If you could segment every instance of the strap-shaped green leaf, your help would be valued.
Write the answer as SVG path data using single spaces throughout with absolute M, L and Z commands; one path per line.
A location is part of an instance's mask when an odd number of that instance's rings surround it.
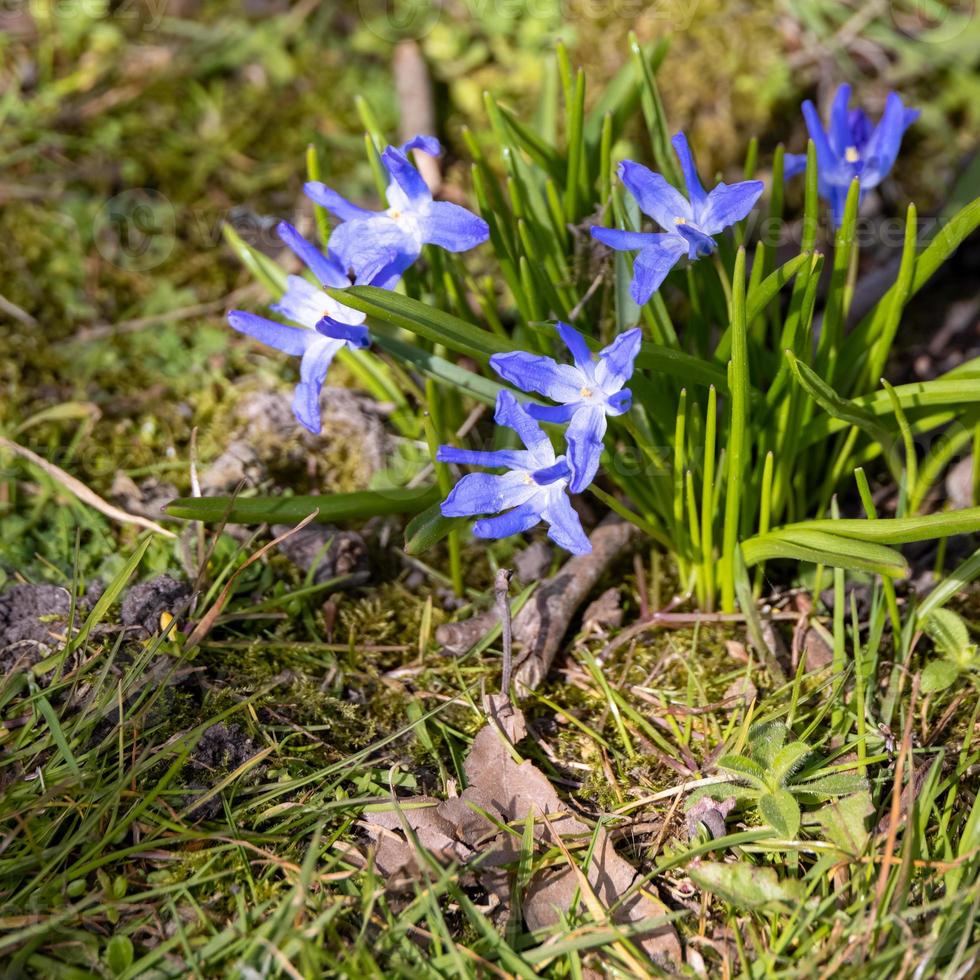
M 794 375 L 801 386 L 813 400 L 830 415 L 849 425 L 855 425 L 864 431 L 873 439 L 885 445 L 890 445 L 892 438 L 890 434 L 872 413 L 859 404 L 841 396 L 809 366 L 798 359 L 792 351 L 788 350 L 784 352 Z
M 923 409 L 949 408 L 953 410 L 961 408 L 965 405 L 980 403 L 980 359 L 974 359 L 941 377 L 927 382 L 915 382 L 893 388 L 894 393 L 905 413 L 917 413 Z M 801 448 L 822 440 L 846 428 L 852 423 L 843 418 L 822 416 L 813 420 L 801 435 Z M 877 418 L 893 414 L 894 408 L 888 392 L 882 389 L 872 394 L 857 397 L 850 400 L 848 404 Z
M 867 571 L 892 578 L 905 577 L 910 570 L 900 552 L 880 544 L 850 539 L 836 534 L 813 530 L 797 524 L 793 529 L 781 529 L 743 541 L 741 546 L 746 564 L 753 565 L 762 561 L 783 558 L 854 570 Z
M 498 393 L 505 387 L 498 382 L 475 373 L 444 358 L 397 339 L 385 329 L 376 327 L 373 332 L 373 340 L 379 348 L 391 354 L 402 362 L 416 368 L 424 374 L 438 381 L 444 382 L 461 392 L 489 405 L 495 405 Z
M 344 290 L 328 288 L 327 292 L 340 303 L 415 334 L 456 352 L 485 362 L 494 353 L 506 352 L 512 348 L 508 343 L 495 335 L 473 324 L 414 299 L 372 286 L 354 286 Z
M 318 510 L 317 523 L 339 522 L 393 514 L 414 514 L 433 504 L 440 495 L 436 486 L 401 488 L 322 495 L 282 496 L 264 496 L 236 498 L 226 496 L 179 498 L 166 505 L 166 512 L 174 517 L 211 523 L 227 520 L 232 523 L 255 524 L 264 522 L 294 524 Z
M 911 284 L 906 293 L 906 301 L 915 295 L 958 247 L 980 224 L 980 197 L 969 203 L 947 222 L 942 227 L 930 243 L 916 258 Z M 843 346 L 842 363 L 862 363 L 864 354 L 874 339 L 881 334 L 883 325 L 893 310 L 896 294 L 903 291 L 903 283 L 896 282 L 850 334 Z
M 785 525 L 772 533 L 793 532 L 797 530 L 826 532 L 846 538 L 891 545 L 896 545 L 951 536 L 962 533 L 974 533 L 980 531 L 980 506 L 952 511 L 904 518 L 872 519 L 821 519 Z
M 411 555 L 420 555 L 441 541 L 452 531 L 465 525 L 465 518 L 448 518 L 443 516 L 440 509 L 440 503 L 435 503 L 412 519 L 407 526 L 405 532 L 405 553 Z
M 783 287 L 792 280 L 803 267 L 812 260 L 812 253 L 802 253 L 789 260 L 748 290 L 746 301 L 746 317 L 749 324 L 761 315 Z M 729 359 L 731 350 L 731 328 L 729 325 L 723 333 L 716 348 L 714 358 L 720 362 L 725 362 Z

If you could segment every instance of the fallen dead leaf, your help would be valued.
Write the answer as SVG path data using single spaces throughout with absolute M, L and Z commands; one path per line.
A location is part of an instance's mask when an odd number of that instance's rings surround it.
M 532 875 L 522 902 L 525 925 L 532 931 L 552 929 L 569 913 L 576 894 L 581 912 L 590 911 L 597 920 L 606 917 L 609 924 L 627 925 L 665 917 L 669 912 L 650 887 L 634 888 L 639 876 L 633 865 L 617 853 L 605 828 L 592 829 L 570 811 L 544 773 L 528 760 L 521 760 L 515 746 L 527 733 L 524 717 L 504 696 L 492 696 L 485 701 L 489 722 L 478 732 L 463 767 L 469 784 L 460 795 L 441 802 L 425 796 L 392 802 L 391 809 L 366 811 L 360 824 L 376 846 L 375 865 L 392 887 L 404 886 L 425 875 L 425 863 L 405 829 L 442 865 L 455 860 L 465 867 L 472 862 L 477 881 L 508 910 L 512 906 L 510 869 L 520 857 L 520 828 L 529 817 L 534 821 L 534 840 L 543 850 L 557 847 L 566 855 L 577 845 L 587 846 L 595 838 L 590 864 L 583 873 L 575 862 L 543 868 Z M 665 965 L 681 963 L 681 945 L 673 925 L 657 923 L 632 936 L 632 943 L 654 961 Z M 502 830 L 505 824 L 518 829 L 518 834 Z

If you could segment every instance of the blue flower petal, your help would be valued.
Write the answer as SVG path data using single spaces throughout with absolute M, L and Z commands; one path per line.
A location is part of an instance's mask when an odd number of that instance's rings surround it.
M 234 310 L 228 313 L 228 322 L 232 328 L 284 353 L 295 356 L 303 354 L 316 335 L 309 330 L 295 327 L 290 327 L 246 311 Z
M 421 175 L 402 152 L 395 147 L 389 146 L 383 152 L 381 156 L 382 161 L 392 179 L 402 192 L 409 207 L 418 209 L 432 200 L 432 194 Z M 398 206 L 403 202 L 388 201 L 391 206 Z
M 324 207 L 337 217 L 344 221 L 370 217 L 375 213 L 362 208 L 349 201 L 320 181 L 309 181 L 304 184 L 304 191 L 307 196 L 316 203 Z
M 601 405 L 592 404 L 579 407 L 569 424 L 565 434 L 568 446 L 567 456 L 571 472 L 569 488 L 573 493 L 581 492 L 593 481 L 599 466 L 603 445 L 603 439 L 607 426 L 607 421 L 604 409 Z
M 870 138 L 873 129 L 870 119 L 865 111 L 859 107 L 849 111 L 848 118 L 848 124 L 851 134 L 851 143 L 863 157 L 867 143 Z
M 331 244 L 338 256 L 346 267 L 353 269 L 359 281 L 371 275 L 373 283 L 380 286 L 397 279 L 418 257 L 421 251 L 420 242 L 386 214 L 377 214 L 364 219 L 344 222 L 335 229 L 331 237 Z
M 783 172 L 785 180 L 805 172 L 806 168 L 807 158 L 806 154 L 799 154 L 785 153 L 784 158 L 784 168 Z
M 838 157 L 844 157 L 849 146 L 857 149 L 855 141 L 848 107 L 851 99 L 851 85 L 842 83 L 838 88 L 830 110 L 830 121 L 828 137 L 831 148 Z
M 301 235 L 295 227 L 286 221 L 281 221 L 277 227 L 278 236 L 304 263 L 323 285 L 345 289 L 350 283 L 346 271 L 335 257 L 324 254 Z
M 533 462 L 526 450 L 516 450 L 512 449 L 491 451 L 469 450 L 446 445 L 438 447 L 436 458 L 438 462 L 495 467 L 506 467 L 510 469 L 528 469 L 533 466 Z
M 418 217 L 420 229 L 424 241 L 452 252 L 466 251 L 486 241 L 489 236 L 489 227 L 483 219 L 458 205 L 443 201 L 433 201 Z
M 609 345 L 600 351 L 598 364 L 595 374 L 596 380 L 605 393 L 611 393 L 625 384 L 633 374 L 635 358 L 639 352 L 642 339 L 642 330 L 638 327 L 622 333 Z
M 490 365 L 500 376 L 523 391 L 539 393 L 559 402 L 574 402 L 582 399 L 581 391 L 589 381 L 577 367 L 561 364 L 548 357 L 520 351 L 493 355 L 490 359 Z
M 594 360 L 591 350 L 580 332 L 568 324 L 558 321 L 556 325 L 556 330 L 559 336 L 570 352 L 575 365 L 587 375 L 591 375 L 594 367 Z
M 402 153 L 407 155 L 408 152 L 414 150 L 420 150 L 431 156 L 436 157 L 440 156 L 442 152 L 442 148 L 439 140 L 435 136 L 417 135 L 406 142 L 399 148 Z
M 503 390 L 498 393 L 495 415 L 495 422 L 514 430 L 532 455 L 534 466 L 538 468 L 550 465 L 556 460 L 550 440 L 535 419 L 531 417 L 519 403 L 511 392 Z
M 847 179 L 847 173 L 831 146 L 816 109 L 812 101 L 807 100 L 801 105 L 810 138 L 814 144 L 816 152 L 818 169 L 818 176 L 821 184 L 827 186 Z
M 717 245 L 713 238 L 698 227 L 691 224 L 684 223 L 677 226 L 677 234 L 688 243 L 688 257 L 693 260 L 709 255 L 714 251 Z
M 640 209 L 667 230 L 672 230 L 676 218 L 680 217 L 689 220 L 693 218 L 691 205 L 676 188 L 669 184 L 661 174 L 653 172 L 646 167 L 633 161 L 625 160 L 620 163 L 618 172 L 623 182 L 636 200 Z
M 319 434 L 321 430 L 319 403 L 320 392 L 330 365 L 336 353 L 343 345 L 343 341 L 337 341 L 315 335 L 317 339 L 309 345 L 301 360 L 300 371 L 300 382 L 296 387 L 292 405 L 294 413 L 299 422 L 314 434 Z
M 577 403 L 564 404 L 553 406 L 548 406 L 531 403 L 524 405 L 525 410 L 533 419 L 554 424 L 560 424 L 568 422 L 576 410 Z
M 673 233 L 660 235 L 657 242 L 643 249 L 636 257 L 634 264 L 634 273 L 630 288 L 631 296 L 640 305 L 645 304 L 660 286 L 673 266 L 688 252 L 688 243 L 682 236 Z
M 372 254 L 372 263 L 362 262 L 360 270 L 356 274 L 354 285 L 372 285 L 381 288 L 393 288 L 407 266 L 399 252 L 395 247 L 386 247 L 382 245 L 375 245 Z
M 752 209 L 764 190 L 764 184 L 757 180 L 739 182 L 731 185 L 720 183 L 707 195 L 707 202 L 701 217 L 700 229 L 710 236 L 715 234 L 743 219 Z
M 476 522 L 473 527 L 473 536 L 485 539 L 492 539 L 506 537 L 531 529 L 540 522 L 541 518 L 537 507 L 534 503 L 528 502 L 504 514 L 491 518 L 485 518 Z
M 549 525 L 548 536 L 558 545 L 573 554 L 578 555 L 591 553 L 592 546 L 582 527 L 580 518 L 573 508 L 567 495 L 563 492 L 554 491 L 549 493 L 546 506 L 541 510 L 541 516 Z
M 624 389 L 611 395 L 607 400 L 606 413 L 613 415 L 620 415 L 624 414 L 630 410 L 632 403 L 632 392 L 628 389 Z
M 659 240 L 659 234 L 643 233 L 597 226 L 592 226 L 590 230 L 592 237 L 614 249 L 622 251 L 636 251 L 647 247 Z
M 831 209 L 833 227 L 838 228 L 842 225 L 846 204 L 849 187 L 836 184 L 828 187 L 827 197 L 829 201 Z
M 540 486 L 547 486 L 562 480 L 567 480 L 570 475 L 570 468 L 567 459 L 563 456 L 550 466 L 537 470 L 531 474 L 534 482 Z
M 679 131 L 671 141 L 680 162 L 690 202 L 691 215 L 676 215 L 682 217 L 692 217 L 695 222 L 702 224 L 701 214 L 706 204 L 707 196 L 700 181 L 691 151 L 684 133 Z
M 277 302 L 270 305 L 270 309 L 293 321 L 314 330 L 319 321 L 330 313 L 336 306 L 330 298 L 319 289 L 300 276 L 290 275 L 287 279 L 287 290 Z
M 441 506 L 442 515 L 449 517 L 470 516 L 479 514 L 492 513 L 518 506 L 528 501 L 538 493 L 540 488 L 529 477 L 526 471 L 516 470 L 504 474 L 470 473 L 463 477 L 453 489 Z
M 326 337 L 343 341 L 352 348 L 364 349 L 370 346 L 371 340 L 368 328 L 362 325 L 350 324 L 329 317 L 325 317 L 316 324 L 317 332 Z
M 909 120 L 900 96 L 893 92 L 888 95 L 884 112 L 868 141 L 864 151 L 866 164 L 861 176 L 861 188 L 868 189 L 876 187 L 892 168 L 897 157 L 905 130 L 917 116 Z

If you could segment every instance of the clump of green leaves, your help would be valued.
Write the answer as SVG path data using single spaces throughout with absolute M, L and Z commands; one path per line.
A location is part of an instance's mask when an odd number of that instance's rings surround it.
M 566 321 L 597 347 L 638 326 L 644 337 L 631 381 L 632 409 L 609 424 L 602 475 L 589 489 L 600 501 L 674 555 L 683 585 L 704 609 L 745 607 L 747 569 L 779 558 L 900 578 L 909 568 L 897 545 L 980 530 L 980 506 L 949 513 L 923 513 L 925 502 L 955 452 L 975 431 L 980 361 L 970 361 L 933 380 L 893 386 L 883 379 L 909 302 L 980 223 L 980 199 L 968 203 L 932 238 L 922 235 L 915 205 L 906 210 L 900 262 L 894 283 L 863 317 L 849 329 L 860 264 L 859 184 L 852 185 L 840 228 L 822 244 L 816 152 L 809 146 L 799 252 L 784 261 L 779 245 L 792 234 L 783 194 L 784 147 L 778 146 L 771 160 L 771 190 L 753 225 L 747 218 L 721 239 L 712 260 L 676 266 L 646 304 L 636 304 L 630 291 L 631 259 L 601 248 L 580 230 L 596 223 L 626 232 L 643 230 L 642 216 L 616 174 L 623 157 L 648 158 L 667 183 L 682 183 L 669 144 L 674 129 L 655 77 L 667 51 L 663 45 L 646 48 L 631 38 L 629 60 L 587 112 L 586 78 L 559 45 L 556 59 L 557 85 L 542 94 L 540 113 L 554 124 L 539 128 L 490 95 L 486 96 L 487 141 L 463 133 L 471 160 L 472 205 L 489 227 L 489 248 L 472 258 L 428 247 L 396 291 L 364 285 L 331 292 L 335 300 L 367 316 L 376 353 L 357 352 L 344 361 L 362 386 L 398 409 L 404 438 L 419 439 L 411 420 L 427 413 L 426 442 L 471 449 L 501 435 L 466 427 L 476 404 L 493 405 L 503 386 L 489 366 L 493 355 L 520 350 L 542 355 L 556 354 L 547 321 Z M 438 500 L 416 501 L 401 512 L 420 513 L 406 544 L 415 553 L 448 537 L 455 589 L 462 593 L 459 522 L 443 518 Z M 216 507 L 233 521 L 261 519 L 282 502 L 186 499 L 169 508 L 174 516 L 210 520 Z M 282 294 L 286 274 L 272 261 L 226 230 L 227 241 L 272 297 Z M 895 518 L 880 518 L 869 507 L 863 467 L 901 491 Z M 828 519 L 835 494 L 855 488 L 865 503 L 866 519 Z M 380 177 L 379 153 L 389 140 L 362 101 L 367 157 Z M 963 429 L 922 456 L 915 439 L 952 423 Z M 435 462 L 433 488 L 444 499 L 454 478 L 444 463 Z M 627 123 L 639 114 L 647 125 L 646 145 L 632 145 Z M 362 498 L 362 513 L 392 512 L 392 498 Z M 748 147 L 743 175 L 753 178 L 760 163 L 754 142 Z M 326 520 L 331 500 L 307 501 L 304 516 L 317 506 Z M 319 180 L 320 159 L 312 152 L 307 160 L 310 179 Z M 326 217 L 320 214 L 320 246 L 330 243 Z M 400 475 L 405 484 L 418 482 L 419 471 Z
M 717 762 L 718 767 L 733 776 L 738 782 L 717 784 L 704 787 L 690 797 L 687 808 L 706 796 L 715 799 L 731 799 L 754 805 L 763 821 L 783 838 L 790 839 L 797 837 L 802 821 L 801 805 L 815 805 L 836 797 L 847 796 L 866 789 L 866 781 L 856 774 L 824 772 L 819 761 L 813 761 L 814 752 L 810 745 L 794 738 L 790 729 L 780 721 L 755 724 L 749 729 L 745 753 L 723 755 Z

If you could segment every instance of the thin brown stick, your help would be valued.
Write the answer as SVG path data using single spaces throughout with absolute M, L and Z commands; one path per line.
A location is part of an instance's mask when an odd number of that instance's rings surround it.
M 509 698 L 512 668 L 512 626 L 508 594 L 512 573 L 509 569 L 499 568 L 496 574 L 495 585 L 495 599 L 502 630 L 502 662 L 501 695 Z
M 230 577 L 218 597 L 213 604 L 197 623 L 186 643 L 185 650 L 189 650 L 202 641 L 215 623 L 230 595 L 238 576 L 247 568 L 280 543 L 299 531 L 315 519 L 319 513 L 318 508 L 293 528 L 273 539 L 248 558 Z

